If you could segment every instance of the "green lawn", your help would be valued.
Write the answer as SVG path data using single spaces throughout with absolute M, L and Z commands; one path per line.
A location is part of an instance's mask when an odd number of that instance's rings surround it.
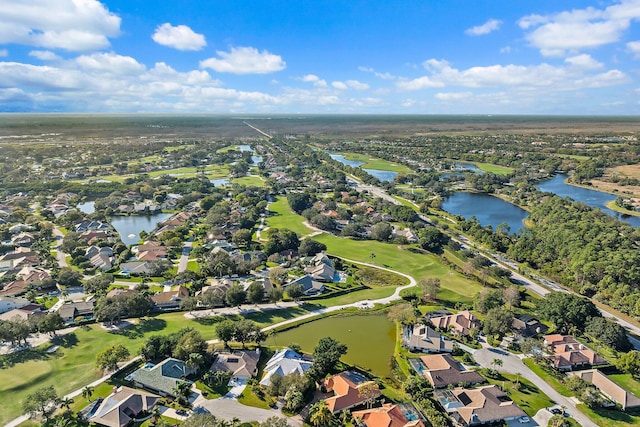
M 463 275 L 451 270 L 435 255 L 418 250 L 406 249 L 400 249 L 397 245 L 372 241 L 359 241 L 341 238 L 326 234 L 322 234 L 313 238 L 327 245 L 327 252 L 333 255 L 362 262 L 372 263 L 408 274 L 418 280 L 425 278 L 439 278 L 441 282 L 441 291 L 438 299 L 445 299 L 455 302 L 473 303 L 473 297 L 481 291 L 481 285 L 464 277 Z M 372 260 L 371 254 L 375 255 Z
M 388 171 L 392 171 L 400 173 L 412 173 L 413 171 L 409 168 L 403 165 L 396 163 L 377 158 L 371 157 L 368 155 L 356 153 L 346 152 L 348 153 L 334 153 L 344 156 L 346 160 L 351 160 L 355 161 L 364 162 L 364 164 L 360 166 L 361 168 L 383 170 Z
M 640 396 L 640 382 L 634 379 L 630 374 L 622 373 L 618 373 L 616 374 L 607 374 L 610 379 L 637 396 Z
M 510 174 L 514 172 L 513 168 L 503 166 L 487 163 L 475 162 L 471 162 L 480 169 L 486 172 L 492 173 L 498 175 L 506 175 Z
M 312 233 L 312 230 L 304 225 L 305 218 L 293 212 L 289 206 L 286 197 L 278 197 L 269 207 L 270 212 L 265 222 L 268 227 L 273 228 L 285 228 L 294 231 L 300 236 L 304 236 Z
M 539 410 L 548 407 L 552 406 L 556 403 L 539 390 L 534 384 L 523 378 L 516 378 L 516 375 L 511 374 L 501 373 L 502 378 L 494 380 L 489 378 L 489 383 L 507 387 L 506 392 L 515 403 L 531 417 L 535 415 Z M 519 390 L 515 385 L 517 379 L 520 384 Z
M 600 427 L 615 427 L 623 425 L 628 426 L 640 426 L 640 414 L 637 412 L 623 412 L 618 410 L 601 408 L 593 409 L 583 404 L 578 405 L 579 410 L 585 414 Z
M 249 175 L 251 176 L 246 176 L 232 179 L 231 182 L 234 184 L 238 184 L 248 186 L 263 187 L 265 186 L 265 182 L 261 177 L 253 175 Z
M 524 364 L 530 368 L 534 373 L 546 382 L 551 386 L 559 393 L 564 396 L 569 397 L 573 396 L 573 393 L 563 384 L 555 377 L 550 374 L 537 364 L 535 362 L 531 357 L 523 359 Z

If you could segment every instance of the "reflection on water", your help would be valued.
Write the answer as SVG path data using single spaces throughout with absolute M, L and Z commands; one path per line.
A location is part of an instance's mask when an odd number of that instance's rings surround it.
M 443 203 L 443 209 L 455 215 L 460 215 L 467 219 L 475 216 L 482 226 L 492 225 L 494 231 L 501 223 L 506 223 L 510 228 L 510 233 L 517 233 L 518 229 L 524 228 L 523 220 L 528 216 L 528 212 L 499 198 L 483 194 L 463 192 L 458 192 L 447 198 Z

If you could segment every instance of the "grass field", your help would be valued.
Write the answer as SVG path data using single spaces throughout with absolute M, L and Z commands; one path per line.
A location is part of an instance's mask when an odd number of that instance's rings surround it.
M 501 373 L 501 378 L 497 379 L 488 379 L 489 383 L 501 386 L 506 385 L 506 392 L 515 403 L 531 417 L 535 415 L 539 410 L 554 405 L 554 401 L 541 392 L 534 384 L 523 378 L 516 378 L 516 375 L 511 374 Z M 520 382 L 520 388 L 515 387 L 516 380 Z
M 259 176 L 251 175 L 250 176 L 246 176 L 232 179 L 231 182 L 234 184 L 238 184 L 247 186 L 264 187 L 265 185 L 265 181 L 261 178 Z
M 269 206 L 270 213 L 265 222 L 268 227 L 273 228 L 285 228 L 294 231 L 301 237 L 312 233 L 312 230 L 304 225 L 305 218 L 293 212 L 289 206 L 285 197 L 278 197 L 276 201 Z
M 473 162 L 473 164 L 483 171 L 491 173 L 498 175 L 506 175 L 510 174 L 514 172 L 513 168 L 492 164 L 489 163 Z
M 364 164 L 360 166 L 361 168 L 382 170 L 387 171 L 391 171 L 401 173 L 412 173 L 413 171 L 407 167 L 403 165 L 397 163 L 391 162 L 381 159 L 371 157 L 367 155 L 356 153 L 346 152 L 348 153 L 335 153 L 345 157 L 345 159 L 355 161 L 364 162 Z
M 184 167 L 182 168 L 155 170 L 147 173 L 151 178 L 166 175 L 170 175 L 183 178 L 194 177 L 197 173 L 197 169 L 194 167 Z M 209 179 L 226 178 L 229 174 L 229 170 L 227 166 L 223 165 L 210 165 L 205 167 L 205 174 Z M 142 174 L 129 174 L 123 175 L 111 174 L 113 175 L 108 175 L 93 177 L 89 179 L 79 180 L 74 182 L 85 183 L 91 181 L 95 181 L 96 179 L 114 182 L 124 182 L 124 180 Z
M 337 256 L 362 262 L 371 263 L 409 274 L 418 281 L 424 278 L 439 278 L 441 282 L 441 290 L 439 294 L 439 299 L 445 299 L 456 302 L 472 303 L 475 295 L 481 291 L 481 285 L 466 278 L 462 275 L 449 269 L 438 257 L 430 253 L 410 248 L 402 249 L 396 245 L 374 241 L 358 241 L 340 238 L 327 234 L 323 234 L 313 238 L 327 245 L 327 252 Z M 375 255 L 372 261 L 371 254 Z

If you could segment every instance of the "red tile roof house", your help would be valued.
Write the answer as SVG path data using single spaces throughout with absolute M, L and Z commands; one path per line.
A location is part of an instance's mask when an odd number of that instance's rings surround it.
M 453 390 L 443 390 L 434 392 L 434 397 L 447 412 L 459 424 L 465 426 L 473 426 L 513 420 L 527 415 L 524 411 L 519 408 L 508 396 L 495 385 L 491 385 L 472 389 L 457 388 Z
M 381 407 L 358 411 L 354 411 L 353 414 L 354 419 L 359 420 L 368 427 L 424 427 L 424 423 L 420 420 L 408 420 L 404 413 L 398 405 L 386 403 Z
M 544 336 L 544 343 L 553 353 L 549 358 L 552 362 L 555 368 L 562 370 L 572 370 L 579 367 L 586 366 L 591 366 L 607 364 L 609 362 L 570 336 L 558 334 L 553 334 Z
M 471 329 L 476 328 L 480 328 L 481 324 L 478 318 L 467 310 L 454 314 L 440 317 L 436 317 L 429 319 L 435 328 L 447 330 L 451 329 L 454 334 L 461 335 L 469 335 Z
M 481 375 L 474 371 L 465 370 L 450 354 L 438 354 L 436 355 L 421 356 L 420 360 L 425 368 L 421 373 L 430 383 L 435 388 L 443 388 L 451 385 L 468 384 L 473 384 L 485 382 L 485 380 Z
M 636 396 L 611 380 L 607 375 L 596 369 L 595 369 L 581 371 L 568 373 L 568 375 L 573 375 L 578 376 L 587 382 L 593 384 L 600 392 L 620 406 L 623 410 L 632 409 L 640 407 L 640 399 Z
M 372 398 L 378 398 L 381 394 L 376 384 L 360 373 L 353 371 L 345 371 L 323 380 L 323 385 L 328 392 L 333 392 L 334 396 L 326 399 L 326 403 L 331 412 L 335 414 L 340 412 L 363 404 Z M 365 396 L 360 391 L 366 384 L 372 384 L 376 387 L 373 396 Z

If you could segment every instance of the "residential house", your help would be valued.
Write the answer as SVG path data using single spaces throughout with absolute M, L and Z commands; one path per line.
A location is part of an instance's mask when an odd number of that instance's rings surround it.
M 325 401 L 330 411 L 334 414 L 363 404 L 374 399 L 378 398 L 381 394 L 376 383 L 358 372 L 352 371 L 345 371 L 323 380 L 323 385 L 329 393 L 333 392 L 333 396 L 326 399 Z M 372 394 L 364 393 L 361 390 L 366 386 L 372 386 Z
M 189 291 L 186 287 L 179 285 L 176 289 L 166 292 L 160 292 L 150 297 L 155 306 L 159 309 L 163 310 L 170 309 L 174 309 L 179 307 L 181 301 L 189 296 Z
M 35 238 L 32 233 L 26 232 L 21 232 L 11 238 L 11 243 L 16 246 L 25 247 L 29 247 L 35 242 Z
M 0 314 L 5 313 L 12 310 L 21 308 L 30 304 L 30 302 L 26 299 L 18 297 L 8 297 L 2 296 L 0 299 Z
M 524 411 L 517 406 L 497 385 L 490 385 L 473 389 L 457 388 L 453 390 L 440 390 L 434 392 L 434 397 L 452 418 L 459 424 L 465 426 L 472 426 L 510 421 L 527 415 Z
M 580 343 L 574 338 L 570 336 L 558 334 L 554 334 L 544 336 L 544 344 L 553 354 L 548 357 L 556 369 L 567 370 L 572 370 L 579 367 L 601 365 L 606 364 L 609 362 L 597 354 Z
M 321 282 L 330 283 L 334 282 L 336 272 L 335 268 L 330 265 L 324 263 L 320 263 L 319 265 L 308 267 L 303 270 L 315 280 Z
M 450 330 L 457 335 L 469 335 L 472 328 L 478 329 L 482 326 L 478 318 L 467 310 L 455 314 L 438 317 L 434 317 L 429 319 L 436 329 Z
M 140 245 L 136 248 L 137 252 L 136 257 L 138 261 L 155 261 L 166 258 L 168 254 L 166 247 L 158 242 L 150 241 Z
M 197 368 L 189 368 L 184 361 L 172 358 L 168 358 L 156 365 L 148 364 L 131 374 L 131 378 L 136 387 L 146 388 L 163 396 L 167 396 L 176 397 L 174 390 L 179 381 L 188 381 L 186 377 L 196 372 Z
M 512 328 L 516 334 L 526 338 L 542 334 L 547 332 L 549 328 L 537 319 L 530 315 L 525 314 L 521 314 L 514 317 L 512 324 Z
M 11 320 L 17 318 L 30 321 L 38 318 L 47 314 L 47 310 L 42 310 L 42 308 L 39 304 L 30 303 L 30 304 L 23 306 L 19 308 L 8 311 L 0 315 L 0 320 Z
M 434 388 L 443 388 L 453 385 L 483 383 L 485 380 L 481 375 L 474 371 L 470 371 L 463 368 L 460 363 L 455 360 L 450 354 L 438 354 L 436 355 L 421 356 L 420 360 L 423 366 L 421 370 L 422 375 L 427 379 Z
M 393 236 L 396 237 L 404 237 L 407 239 L 408 243 L 414 243 L 418 242 L 418 237 L 416 233 L 411 229 L 409 228 L 401 229 L 395 228 L 394 231 Z
M 296 373 L 302 375 L 312 367 L 312 361 L 304 357 L 298 353 L 290 349 L 282 349 L 275 353 L 267 363 L 264 369 L 263 377 L 260 382 L 261 385 L 268 386 L 271 382 L 272 375 L 278 375 L 282 377 L 292 373 Z
M 606 375 L 597 369 L 589 369 L 591 370 L 586 370 L 568 373 L 568 375 L 578 376 L 587 382 L 593 384 L 604 395 L 619 405 L 623 410 L 632 409 L 640 407 L 640 398 L 639 398 L 624 388 L 613 381 Z
M 443 352 L 450 353 L 453 351 L 453 341 L 439 334 L 429 326 L 419 323 L 411 325 L 405 325 L 403 328 L 403 345 L 407 348 L 413 351 L 419 351 L 429 353 L 439 353 Z
M 60 306 L 58 313 L 66 323 L 73 323 L 77 317 L 84 317 L 85 319 L 89 319 L 93 318 L 94 312 L 94 305 L 93 301 L 78 301 L 76 302 L 67 302 Z
M 108 270 L 113 267 L 113 256 L 109 256 L 106 252 L 101 252 L 91 257 L 88 261 L 95 267 L 103 271 Z
M 301 284 L 303 288 L 303 293 L 308 296 L 315 295 L 322 293 L 325 289 L 324 284 L 315 280 L 308 274 L 297 279 L 281 286 L 286 291 L 287 287 L 293 284 Z
M 113 298 L 119 296 L 129 296 L 138 293 L 138 291 L 134 289 L 129 288 L 125 289 L 121 288 L 112 288 L 106 295 L 107 298 Z
M 210 371 L 214 372 L 218 371 L 229 372 L 232 374 L 230 381 L 237 383 L 239 382 L 244 384 L 249 379 L 256 375 L 258 371 L 257 367 L 260 356 L 260 349 L 253 351 L 246 350 L 242 351 L 235 351 L 232 353 L 217 353 L 215 362 L 210 366 Z
M 413 411 L 406 411 L 399 405 L 395 404 L 385 403 L 380 407 L 352 412 L 354 419 L 359 420 L 367 427 L 425 427 L 424 423 L 415 415 Z
M 126 275 L 133 275 L 137 276 L 146 275 L 150 273 L 149 263 L 145 261 L 135 261 L 133 262 L 129 262 L 120 264 L 121 274 Z
M 108 223 L 100 222 L 102 221 L 83 220 L 74 226 L 76 232 L 81 233 L 91 230 L 94 231 L 107 231 L 111 229 L 111 227 Z
M 143 412 L 150 413 L 161 397 L 157 395 L 123 386 L 114 389 L 113 393 L 106 397 L 100 404 L 88 421 L 100 425 L 110 427 L 124 427 L 130 425 L 137 416 Z

